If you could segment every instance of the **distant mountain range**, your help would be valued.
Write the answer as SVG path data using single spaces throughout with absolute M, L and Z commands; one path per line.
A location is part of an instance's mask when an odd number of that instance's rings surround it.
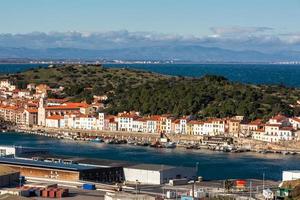
M 183 45 L 179 46 L 163 46 L 141 47 L 137 47 L 118 49 L 99 50 L 89 49 L 63 48 L 32 49 L 26 48 L 22 48 L 0 47 L 0 59 L 10 58 L 47 59 L 97 59 L 120 60 L 172 60 L 198 62 L 268 62 L 291 61 L 300 61 L 300 52 L 296 51 L 284 51 L 273 53 L 264 53 L 256 51 L 234 51 L 232 50 L 214 47 L 208 47 L 188 45 Z

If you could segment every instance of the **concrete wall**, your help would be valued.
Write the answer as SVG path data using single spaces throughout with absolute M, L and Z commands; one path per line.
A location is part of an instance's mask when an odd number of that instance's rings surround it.
M 158 171 L 154 171 L 141 169 L 125 168 L 124 167 L 124 172 L 125 180 L 129 182 L 136 182 L 136 180 L 141 183 L 144 184 L 154 184 L 159 185 L 161 182 L 160 172 Z
M 167 167 L 166 169 L 158 170 L 137 169 L 131 168 L 124 168 L 124 172 L 125 180 L 129 182 L 136 182 L 136 180 L 141 183 L 144 184 L 153 184 L 158 185 L 160 184 L 169 182 L 169 180 L 174 179 L 184 178 L 191 179 L 196 178 L 196 170 L 193 168 L 189 168 L 177 167 L 171 168 Z
M 282 176 L 282 181 L 287 181 L 300 179 L 300 170 L 298 171 L 283 171 Z

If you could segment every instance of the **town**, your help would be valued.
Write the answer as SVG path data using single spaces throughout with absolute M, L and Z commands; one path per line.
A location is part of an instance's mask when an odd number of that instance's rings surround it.
M 178 138 L 180 143 L 180 136 L 189 138 L 193 141 L 198 141 L 199 137 L 203 139 L 208 137 L 213 138 L 230 138 L 245 139 L 253 141 L 258 141 L 273 144 L 280 144 L 289 141 L 296 142 L 300 140 L 300 117 L 287 117 L 279 113 L 268 120 L 257 119 L 253 121 L 247 121 L 244 116 L 237 116 L 225 118 L 208 118 L 205 120 L 198 120 L 192 115 L 179 117 L 175 117 L 169 114 L 143 116 L 137 111 L 126 111 L 113 115 L 101 112 L 105 105 L 103 102 L 107 99 L 107 95 L 95 96 L 91 105 L 84 102 L 72 102 L 67 98 L 62 99 L 48 98 L 47 93 L 58 93 L 63 91 L 63 87 L 55 88 L 51 88 L 45 84 L 40 84 L 36 85 L 32 83 L 28 84 L 26 89 L 19 89 L 10 80 L 1 80 L 0 85 L 1 100 L 0 113 L 0 118 L 21 130 L 28 130 L 32 129 L 39 130 L 51 130 L 90 131 L 93 133 L 109 132 L 110 133 L 124 133 L 124 136 L 133 133 L 137 133 L 154 134 L 169 138 L 174 137 Z
M 300 140 L 300 117 L 289 117 L 279 114 L 267 120 L 257 119 L 253 121 L 246 121 L 243 115 L 225 118 L 209 118 L 205 120 L 199 120 L 192 116 L 175 117 L 169 114 L 144 116 L 136 111 L 121 112 L 114 116 L 100 111 L 106 106 L 102 103 L 107 99 L 107 95 L 95 96 L 91 105 L 84 102 L 72 102 L 68 98 L 60 99 L 46 97 L 48 93 L 59 93 L 64 87 L 52 88 L 45 84 L 28 84 L 26 89 L 19 89 L 10 80 L 0 80 L 0 93 L 1 99 L 0 114 L 3 132 L 13 130 L 25 133 L 45 134 L 51 137 L 56 136 L 65 139 L 74 139 L 74 133 L 81 138 L 89 139 L 95 142 L 101 142 L 105 137 L 105 133 L 110 136 L 109 143 L 116 144 L 111 138 L 120 138 L 128 143 L 132 140 L 142 138 L 154 138 L 154 147 L 174 148 L 184 140 L 206 143 L 208 147 L 225 151 L 237 152 L 231 146 L 233 140 L 246 139 L 246 141 L 261 142 L 271 144 L 279 144 L 283 142 L 296 143 Z M 12 198 L 11 194 L 27 197 L 33 196 L 44 198 L 64 198 L 75 194 L 83 199 L 90 195 L 97 198 L 114 199 L 179 199 L 190 198 L 194 199 L 209 198 L 247 198 L 266 199 L 290 197 L 296 189 L 289 188 L 288 184 L 297 184 L 299 171 L 283 171 L 282 183 L 278 186 L 279 182 L 273 181 L 249 180 L 203 181 L 198 172 L 198 168 L 188 168 L 173 166 L 146 164 L 137 164 L 124 162 L 50 155 L 45 149 L 38 149 L 14 146 L 0 146 L 1 156 L 0 161 L 1 169 L 9 171 L 10 181 L 2 186 L 11 186 L 0 190 L 8 199 Z M 9 187 L 20 184 L 16 190 Z M 193 145 L 185 147 L 190 148 L 195 147 L 195 143 L 188 143 Z M 84 192 L 75 188 L 82 188 Z M 146 144 L 144 139 L 142 146 Z

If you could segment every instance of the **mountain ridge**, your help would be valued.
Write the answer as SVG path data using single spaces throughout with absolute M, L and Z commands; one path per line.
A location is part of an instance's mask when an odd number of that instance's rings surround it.
M 119 60 L 181 60 L 195 62 L 269 62 L 292 61 L 300 61 L 300 52 L 296 51 L 283 51 L 272 53 L 267 53 L 251 50 L 238 51 L 216 47 L 208 47 L 196 45 L 180 45 L 176 46 L 172 45 L 167 45 L 163 46 L 152 46 L 112 49 L 99 50 L 95 49 L 65 48 L 61 47 L 57 48 L 33 49 L 24 47 L 0 47 L 0 59 L 10 58 L 45 59 L 96 59 Z

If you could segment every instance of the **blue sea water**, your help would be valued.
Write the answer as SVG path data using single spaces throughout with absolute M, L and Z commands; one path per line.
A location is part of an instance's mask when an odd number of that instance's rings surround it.
M 224 76 L 230 80 L 243 83 L 264 84 L 283 84 L 289 86 L 296 87 L 300 87 L 300 65 L 290 65 L 268 64 L 104 64 L 105 67 L 131 68 L 143 70 L 169 75 L 185 76 L 194 77 L 200 77 L 207 74 Z M 48 65 L 34 64 L 0 64 L 0 73 L 12 73 L 24 71 L 31 68 L 39 67 L 40 66 L 45 67 Z
M 0 145 L 19 145 L 27 147 L 32 147 L 49 149 L 51 153 L 59 155 L 65 155 L 104 159 L 121 160 L 143 163 L 165 164 L 169 165 L 191 167 L 195 167 L 197 162 L 199 162 L 199 166 L 198 170 L 200 175 L 207 179 L 245 178 L 251 178 L 262 179 L 262 174 L 265 173 L 266 179 L 275 180 L 280 180 L 282 175 L 282 170 L 286 170 L 299 169 L 300 165 L 300 156 L 283 155 L 279 154 L 235 153 L 230 153 L 216 152 L 204 150 L 165 149 L 157 149 L 148 147 L 144 147 L 125 145 L 113 145 L 88 142 L 82 142 L 66 140 L 60 140 L 52 138 L 48 138 L 43 136 L 26 135 L 15 133 L 0 133 Z

